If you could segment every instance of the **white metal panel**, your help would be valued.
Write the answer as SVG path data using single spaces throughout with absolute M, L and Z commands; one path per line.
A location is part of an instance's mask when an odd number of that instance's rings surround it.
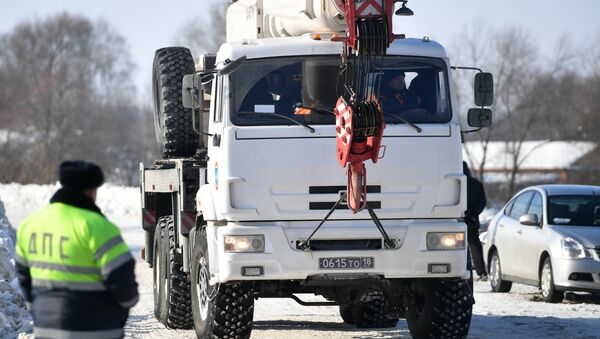
M 171 169 L 151 169 L 145 170 L 144 177 L 144 192 L 156 192 L 169 193 L 179 191 L 179 179 L 178 170 L 175 168 Z
M 247 40 L 230 42 L 222 45 L 217 56 L 217 63 L 221 62 L 227 59 L 233 60 L 245 55 L 249 59 L 287 56 L 310 55 L 341 55 L 343 43 L 339 42 L 333 42 L 329 40 L 315 40 L 305 37 L 290 37 L 288 38 L 253 39 Z M 445 50 L 439 43 L 432 41 L 424 41 L 420 39 L 396 39 L 390 46 L 387 52 L 388 55 L 397 55 L 429 57 L 447 59 Z
M 296 36 L 311 32 L 344 32 L 346 28 L 345 18 L 340 14 L 343 14 L 335 0 L 240 0 L 227 7 L 227 41 L 233 41 L 245 39 L 256 39 L 277 37 Z

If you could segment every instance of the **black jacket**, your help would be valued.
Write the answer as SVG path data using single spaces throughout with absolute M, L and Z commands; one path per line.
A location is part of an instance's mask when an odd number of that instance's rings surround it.
M 478 180 L 471 176 L 467 174 L 467 209 L 465 212 L 465 219 L 467 223 L 475 223 L 475 222 L 479 225 L 478 217 L 481 212 L 485 209 L 487 203 L 486 198 L 485 192 L 482 184 Z

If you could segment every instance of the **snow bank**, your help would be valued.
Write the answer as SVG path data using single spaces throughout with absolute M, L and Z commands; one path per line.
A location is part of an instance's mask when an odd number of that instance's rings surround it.
M 32 331 L 32 321 L 30 313 L 27 311 L 24 300 L 20 292 L 18 280 L 15 276 L 14 258 L 15 252 L 15 231 L 12 227 L 6 216 L 5 207 L 1 199 L 0 201 L 0 338 L 11 338 L 22 337 L 19 333 Z
M 4 201 L 8 217 L 16 227 L 31 213 L 47 205 L 51 197 L 60 187 L 58 183 L 54 185 L 23 185 L 15 183 L 9 184 L 0 184 L 0 200 Z M 109 220 L 119 225 L 127 224 L 140 223 L 141 217 L 140 197 L 139 188 L 118 186 L 108 183 L 100 187 L 97 197 L 97 204 Z

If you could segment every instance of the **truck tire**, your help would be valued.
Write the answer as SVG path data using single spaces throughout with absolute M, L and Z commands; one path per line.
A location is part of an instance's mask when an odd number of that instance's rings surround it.
M 203 228 L 196 233 L 196 239 L 192 252 L 191 282 L 192 286 L 192 304 L 194 327 L 198 338 L 220 338 L 243 339 L 250 338 L 252 326 L 254 306 L 253 289 L 249 283 L 243 282 L 231 282 L 213 286 L 209 285 L 210 272 L 206 234 Z
M 191 329 L 193 324 L 190 295 L 190 284 L 188 275 L 183 271 L 181 262 L 176 258 L 175 251 L 175 234 L 173 216 L 166 216 L 159 219 L 156 227 L 155 238 L 155 244 L 159 243 L 158 252 L 155 252 L 156 263 L 155 274 L 156 278 L 154 283 L 158 288 L 154 288 L 155 291 L 158 289 L 158 297 L 156 292 L 155 294 L 155 316 L 158 313 L 157 319 L 167 327 L 174 329 Z
M 184 108 L 182 102 L 182 80 L 185 75 L 195 73 L 195 66 L 190 50 L 182 47 L 169 47 L 156 50 L 153 66 L 153 92 L 155 133 L 162 154 L 164 158 L 189 157 L 195 154 L 199 141 L 199 135 L 193 130 L 191 109 Z
M 466 280 L 423 279 L 417 282 L 424 285 L 406 296 L 407 313 L 406 320 L 412 338 L 466 338 L 469 330 L 471 320 L 473 300 L 472 293 Z
M 368 296 L 368 300 L 358 303 L 353 308 L 353 319 L 357 328 L 386 328 L 395 327 L 400 318 L 396 317 L 390 317 L 388 314 L 388 309 L 384 296 L 379 294 L 372 294 Z
M 353 325 L 355 324 L 354 320 L 353 311 L 353 306 L 351 305 L 340 305 L 339 308 L 339 313 L 344 323 L 348 324 Z
M 156 319 L 162 322 L 160 319 L 162 306 L 162 300 L 166 299 L 165 297 L 161 297 L 164 293 L 164 279 L 162 278 L 164 275 L 161 271 L 165 265 L 163 256 L 161 256 L 161 250 L 160 252 L 161 244 L 161 227 L 156 226 L 154 231 L 153 248 L 152 266 L 153 272 L 153 291 L 154 313 Z

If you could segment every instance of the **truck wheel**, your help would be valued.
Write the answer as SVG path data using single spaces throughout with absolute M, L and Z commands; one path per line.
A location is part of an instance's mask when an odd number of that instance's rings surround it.
M 469 330 L 471 320 L 473 300 L 472 293 L 467 285 L 469 281 L 463 280 L 422 279 L 416 283 L 420 284 L 413 293 L 407 294 L 407 324 L 412 338 L 466 338 Z
M 234 338 L 239 339 L 250 338 L 253 318 L 254 303 L 252 286 L 245 282 L 231 282 L 214 286 L 209 285 L 210 272 L 206 234 L 204 230 L 196 232 L 196 240 L 193 248 L 191 273 L 192 295 L 192 306 L 194 326 L 198 338 Z
M 489 266 L 490 278 L 489 277 L 492 292 L 496 292 L 505 293 L 510 291 L 512 287 L 512 281 L 507 281 L 502 279 L 502 272 L 500 260 L 498 252 L 494 251 L 492 254 L 490 261 L 490 268 Z
M 353 314 L 353 307 L 352 305 L 348 305 L 344 306 L 345 305 L 340 305 L 339 308 L 339 312 L 342 319 L 344 323 L 348 324 L 353 325 L 355 324 Z
M 160 233 L 154 235 L 156 240 L 158 234 L 160 245 L 157 263 L 157 276 L 159 284 L 159 305 L 158 309 L 159 313 L 158 320 L 168 328 L 179 329 L 191 329 L 193 324 L 190 295 L 190 284 L 188 275 L 183 271 L 181 262 L 176 258 L 175 251 L 175 234 L 173 216 L 166 216 L 159 219 L 157 226 L 157 233 L 160 229 Z
M 162 231 L 160 227 L 156 226 L 154 231 L 153 250 L 152 266 L 153 270 L 153 290 L 154 312 L 155 317 L 162 323 L 163 322 L 160 317 L 163 304 L 162 300 L 166 300 L 166 297 L 163 297 L 165 284 L 163 279 L 164 275 L 162 271 L 165 265 L 163 256 L 161 252 L 161 233 Z
M 376 293 L 368 296 L 366 301 L 360 302 L 353 307 L 353 320 L 358 328 L 384 328 L 395 327 L 400 318 L 396 317 L 390 317 L 388 314 L 388 308 L 386 304 L 385 298 L 383 295 Z
M 194 156 L 199 140 L 199 135 L 193 130 L 191 109 L 184 108 L 182 102 L 182 80 L 185 75 L 195 73 L 195 66 L 190 50 L 182 47 L 168 47 L 156 50 L 153 66 L 153 91 L 155 132 L 162 155 L 166 158 Z

